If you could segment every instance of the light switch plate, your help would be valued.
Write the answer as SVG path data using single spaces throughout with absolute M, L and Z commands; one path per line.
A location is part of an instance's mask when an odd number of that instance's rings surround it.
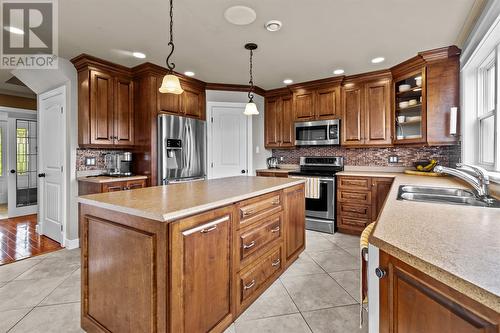
M 85 166 L 95 166 L 96 164 L 96 158 L 94 157 L 85 157 Z
M 391 163 L 399 163 L 399 157 L 396 155 L 390 155 L 388 159 L 388 162 Z

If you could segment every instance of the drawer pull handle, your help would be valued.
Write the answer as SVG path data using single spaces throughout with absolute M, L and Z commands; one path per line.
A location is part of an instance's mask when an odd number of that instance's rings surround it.
M 279 265 L 281 261 L 280 259 L 275 260 L 277 261 L 272 262 L 272 266 L 275 267 Z
M 255 279 L 253 279 L 248 285 L 244 285 L 243 288 L 245 290 L 252 289 L 250 288 L 254 287 L 255 283 Z
M 252 241 L 252 242 L 247 245 L 248 244 L 244 244 L 243 246 L 243 249 L 247 249 L 251 248 L 256 245 L 255 241 Z
M 246 210 L 243 212 L 243 216 L 248 216 L 253 214 L 254 212 L 254 210 L 252 209 L 248 209 L 250 210 Z
M 204 233 L 208 233 L 215 230 L 216 228 L 217 230 L 217 225 L 214 225 L 214 226 L 204 229 L 203 229 L 199 232 Z
M 280 226 L 278 226 L 272 229 L 271 230 L 272 233 L 275 233 L 280 231 Z
M 273 206 L 274 205 L 278 205 L 280 202 L 280 200 L 278 199 L 276 199 L 272 201 Z

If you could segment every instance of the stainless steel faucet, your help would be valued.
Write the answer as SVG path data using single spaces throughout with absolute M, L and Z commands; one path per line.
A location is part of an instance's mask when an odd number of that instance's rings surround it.
M 434 168 L 433 172 L 452 175 L 466 182 L 472 186 L 476 192 L 479 197 L 484 199 L 488 198 L 489 194 L 489 178 L 488 173 L 484 168 L 461 163 L 457 163 L 457 169 L 445 167 L 439 165 Z

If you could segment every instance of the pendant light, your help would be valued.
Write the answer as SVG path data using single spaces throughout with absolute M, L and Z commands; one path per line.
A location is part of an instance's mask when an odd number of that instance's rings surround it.
M 244 48 L 250 51 L 250 79 L 249 83 L 250 85 L 250 89 L 248 93 L 249 101 L 246 105 L 245 109 L 244 114 L 248 116 L 257 115 L 259 114 L 259 112 L 256 105 L 253 101 L 254 94 L 253 93 L 254 88 L 253 79 L 253 51 L 257 48 L 257 44 L 253 43 L 247 43 Z
M 169 55 L 167 56 L 166 63 L 168 69 L 168 73 L 164 77 L 160 88 L 159 89 L 159 93 L 165 93 L 180 94 L 184 92 L 180 84 L 178 77 L 174 75 L 173 71 L 175 67 L 175 64 L 170 62 L 170 58 L 174 52 L 173 33 L 173 0 L 170 0 L 170 40 L 168 44 L 171 48 Z

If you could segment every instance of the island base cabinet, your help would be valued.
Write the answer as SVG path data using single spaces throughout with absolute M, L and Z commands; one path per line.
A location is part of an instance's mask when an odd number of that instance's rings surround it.
M 418 270 L 381 251 L 380 256 L 380 267 L 386 274 L 380 280 L 380 333 L 500 333 L 500 314 L 480 304 Z
M 231 206 L 174 222 L 171 226 L 171 317 L 171 332 L 190 333 L 220 332 L 232 322 L 231 282 L 232 256 L 231 252 L 233 211 Z
M 305 193 L 304 186 L 301 185 L 290 188 L 284 190 L 284 209 L 285 243 L 287 266 L 293 262 L 305 248 Z

